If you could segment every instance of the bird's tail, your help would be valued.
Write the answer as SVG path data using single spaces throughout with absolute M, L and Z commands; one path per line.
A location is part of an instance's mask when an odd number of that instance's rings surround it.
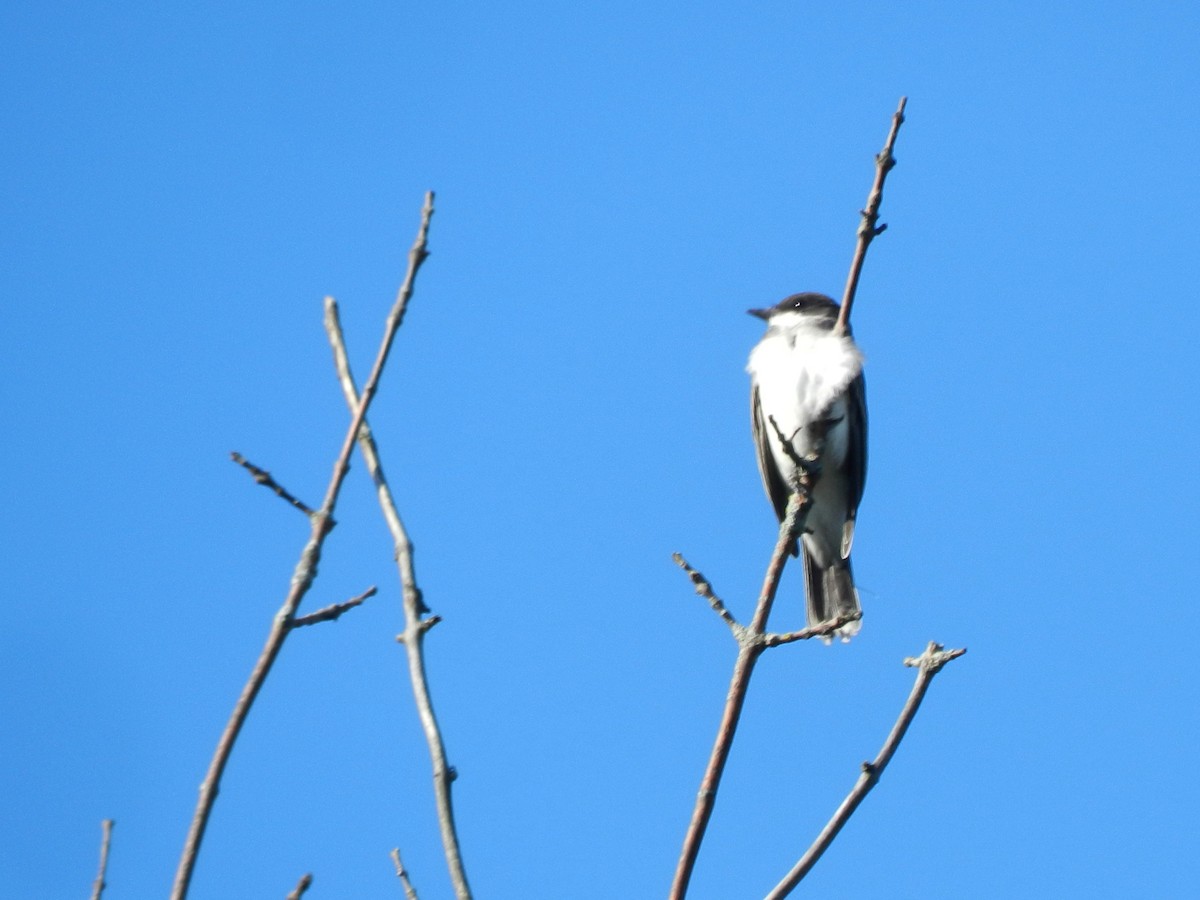
M 855 587 L 849 559 L 839 560 L 827 568 L 821 568 L 806 550 L 803 555 L 805 576 L 808 626 L 813 627 L 840 617 L 862 612 L 859 597 Z M 857 619 L 839 628 L 835 633 L 846 642 L 860 631 L 861 620 Z M 827 644 L 831 638 L 825 638 Z

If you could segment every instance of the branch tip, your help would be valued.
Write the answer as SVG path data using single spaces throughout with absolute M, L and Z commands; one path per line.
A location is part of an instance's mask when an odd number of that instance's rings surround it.
M 93 888 L 90 900 L 100 900 L 106 886 L 106 877 L 109 854 L 111 845 L 112 831 L 116 821 L 112 819 L 106 819 L 101 822 L 102 832 L 102 837 L 99 866 L 97 875 L 93 883 Z
M 390 855 L 394 865 L 397 877 L 400 879 L 405 893 L 406 900 L 418 900 L 418 895 L 401 860 L 399 848 L 392 849 Z
M 438 624 L 443 621 L 443 617 L 439 614 L 435 614 L 425 619 L 421 620 L 420 625 L 421 630 L 426 633 Z
M 718 615 L 733 631 L 735 638 L 741 643 L 743 639 L 741 632 L 744 630 L 727 608 L 723 602 L 715 593 L 710 582 L 699 571 L 692 567 L 680 553 L 676 552 L 672 557 L 678 566 L 683 569 L 689 578 L 697 595 L 707 600 L 710 606 Z
M 288 895 L 287 900 L 299 900 L 307 891 L 313 881 L 313 877 L 311 873 L 305 873 L 301 878 L 292 892 Z
M 230 455 L 231 460 L 246 470 L 257 484 L 266 487 L 287 503 L 311 518 L 315 515 L 314 510 L 299 500 L 279 484 L 269 472 L 253 464 L 238 452 L 232 451 Z
M 377 588 L 373 585 L 361 594 L 347 601 L 329 605 L 310 614 L 293 618 L 289 626 L 295 628 L 308 626 L 327 621 L 335 621 L 347 611 L 358 606 L 377 593 Z
M 875 175 L 865 209 L 860 211 L 861 220 L 857 229 L 856 247 L 843 293 L 840 312 L 835 328 L 836 332 L 847 333 L 851 309 L 854 301 L 867 249 L 871 241 L 885 230 L 886 226 L 876 227 L 883 196 L 884 185 L 887 175 L 897 165 L 893 153 L 895 142 L 901 125 L 905 120 L 906 96 L 902 96 L 891 119 L 891 125 L 883 148 L 875 157 Z

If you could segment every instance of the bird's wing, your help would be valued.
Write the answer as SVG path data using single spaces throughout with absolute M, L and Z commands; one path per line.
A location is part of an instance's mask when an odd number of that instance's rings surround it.
M 758 387 L 756 383 L 752 388 L 751 406 L 752 416 L 752 429 L 759 471 L 766 492 L 780 521 L 784 518 L 790 491 L 776 464 L 771 447 L 771 441 L 774 430 L 763 414 L 760 403 Z
M 846 412 L 848 423 L 849 442 L 845 459 L 842 466 L 847 486 L 847 518 L 843 539 L 843 558 L 849 554 L 858 507 L 864 491 L 867 467 L 867 432 L 868 428 L 864 378 L 860 372 L 846 391 Z

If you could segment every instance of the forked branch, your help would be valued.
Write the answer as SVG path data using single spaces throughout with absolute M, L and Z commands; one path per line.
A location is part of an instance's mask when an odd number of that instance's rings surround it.
M 811 491 L 820 472 L 815 460 L 821 451 L 819 445 L 806 467 L 796 469 L 797 475 L 753 615 L 749 626 L 741 626 L 725 608 L 707 581 L 676 553 L 676 562 L 687 572 L 700 596 L 705 597 L 730 628 L 739 648 L 714 746 L 700 786 L 669 896 L 673 900 L 682 900 L 686 893 L 704 835 L 715 805 L 716 796 L 737 728 L 754 667 L 762 652 L 774 644 L 768 642 L 767 623 L 790 548 L 803 530 L 811 505 Z M 848 622 L 838 619 L 811 630 L 807 637 L 829 634 Z
M 256 483 L 266 487 L 287 503 L 306 515 L 310 517 L 314 515 L 314 511 L 280 485 L 269 472 L 256 466 L 239 453 L 231 452 L 230 457 L 233 462 L 243 467 L 249 473 Z
M 433 209 L 433 193 L 427 193 L 418 234 L 409 255 L 408 269 L 397 297 L 387 318 L 382 339 L 371 371 L 355 406 L 320 508 L 308 515 L 312 529 L 294 570 L 287 595 L 275 616 L 264 647 L 223 731 L 201 787 L 198 802 L 181 857 L 171 895 L 172 900 L 183 900 L 187 895 L 199 850 L 219 789 L 221 779 L 238 736 L 287 636 L 292 632 L 297 611 L 315 579 L 325 539 L 333 528 L 333 513 L 349 467 L 349 461 L 369 407 L 378 389 L 383 370 L 412 292 L 417 272 L 427 255 L 427 236 Z
M 781 634 L 768 633 L 767 623 L 783 568 L 803 529 L 811 504 L 811 492 L 820 474 L 819 462 L 824 438 L 816 434 L 818 445 L 810 455 L 801 459 L 788 435 L 783 434 L 776 420 L 768 420 L 785 452 L 791 457 L 796 473 L 787 509 L 750 625 L 739 624 L 703 577 L 676 553 L 676 562 L 688 573 L 698 594 L 705 598 L 730 628 L 739 649 L 717 737 L 702 781 L 669 895 L 670 900 L 684 900 L 706 828 L 714 807 L 716 795 L 732 743 L 756 661 L 765 649 L 817 636 L 828 636 L 859 617 L 859 613 L 805 629 Z M 898 130 L 903 121 L 906 98 L 900 98 L 884 148 L 876 158 L 875 177 L 857 233 L 857 242 L 835 329 L 845 333 L 866 253 L 871 241 L 887 227 L 878 224 L 884 182 L 895 161 L 892 153 Z

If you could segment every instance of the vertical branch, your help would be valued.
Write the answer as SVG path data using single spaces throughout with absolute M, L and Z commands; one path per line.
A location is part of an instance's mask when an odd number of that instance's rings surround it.
M 944 650 L 941 645 L 931 642 L 920 657 L 906 659 L 904 665 L 917 668 L 918 672 L 913 688 L 898 718 L 879 753 L 873 761 L 862 763 L 862 771 L 855 785 L 805 854 L 771 892 L 765 900 L 779 900 L 789 894 L 810 871 L 872 788 L 877 784 L 914 718 L 933 678 L 945 664 L 965 653 L 965 649 Z
M 106 885 L 106 874 L 110 849 L 112 833 L 115 821 L 111 819 L 104 819 L 102 823 L 102 839 L 98 872 L 93 884 L 91 900 L 100 900 Z
M 399 848 L 397 847 L 392 850 L 390 855 L 393 862 L 397 877 L 400 881 L 404 891 L 406 900 L 419 900 L 418 895 L 409 877 L 409 875 L 401 859 Z
M 731 622 L 731 629 L 740 647 L 716 740 L 703 778 L 669 895 L 670 900 L 681 900 L 685 897 L 701 843 L 714 807 L 716 795 L 740 717 L 752 673 L 758 658 L 766 648 L 821 633 L 832 633 L 848 621 L 839 620 L 824 627 L 784 636 L 767 634 L 767 624 L 780 578 L 792 543 L 802 530 L 811 504 L 810 493 L 820 472 L 814 464 L 821 457 L 819 448 L 807 462 L 794 458 L 799 475 L 791 495 L 779 536 L 750 625 L 746 628 Z M 835 330 L 842 332 L 846 330 L 867 248 L 871 241 L 887 227 L 877 225 L 885 178 L 895 163 L 892 152 L 908 98 L 901 97 L 884 148 L 876 158 L 876 175 L 857 233 L 857 243 Z M 780 433 L 778 438 L 786 449 L 791 443 Z
M 406 275 L 385 324 L 384 334 L 373 367 L 351 418 L 351 422 L 334 465 L 333 472 L 320 508 L 310 515 L 311 533 L 296 565 L 285 600 L 275 616 L 264 647 L 238 700 L 219 742 L 201 787 L 198 802 L 181 857 L 170 900 L 182 900 L 187 896 L 198 853 L 219 789 L 220 782 L 237 738 L 293 624 L 297 609 L 315 579 L 324 541 L 334 526 L 333 512 L 349 467 L 349 460 L 369 406 L 377 390 L 383 369 L 412 292 L 417 272 L 427 255 L 427 236 L 433 209 L 433 192 L 428 192 L 425 198 L 418 235 L 410 251 Z
M 835 329 L 840 332 L 846 331 L 867 249 L 873 239 L 886 229 L 886 225 L 876 225 L 882 200 L 884 183 L 888 173 L 896 165 L 892 152 L 899 129 L 904 120 L 907 97 L 901 97 L 896 111 L 892 117 L 892 124 L 883 149 L 876 157 L 876 170 L 875 177 L 857 232 L 857 243 L 844 291 L 838 320 Z
M 441 619 L 436 616 L 422 618 L 428 611 L 416 581 L 412 545 L 381 465 L 379 451 L 368 424 L 364 420 L 358 433 L 360 451 L 375 485 L 380 506 L 392 538 L 401 585 L 405 627 L 399 639 L 404 644 L 416 707 L 426 739 L 431 760 L 435 801 L 444 852 L 457 900 L 468 900 L 471 896 L 456 829 L 450 787 L 456 776 L 454 768 L 448 764 L 445 746 L 434 710 L 424 661 L 423 644 L 426 633 Z M 347 403 L 353 410 L 361 404 L 350 366 L 335 300 L 327 297 L 325 305 L 325 326 L 333 351 L 336 370 Z

